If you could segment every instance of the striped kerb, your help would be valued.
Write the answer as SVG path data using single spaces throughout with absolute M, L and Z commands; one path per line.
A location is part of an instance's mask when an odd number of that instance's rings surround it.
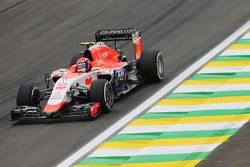
M 164 97 L 149 110 L 140 117 L 134 120 L 124 128 L 117 134 L 102 144 L 94 151 L 89 155 L 73 166 L 78 167 L 157 167 L 189 167 L 197 165 L 200 161 L 204 159 L 219 145 L 227 140 L 239 130 L 250 118 L 250 30 L 242 38 L 234 42 L 215 58 L 202 67 L 203 68 L 195 74 L 191 76 L 175 89 L 171 94 Z

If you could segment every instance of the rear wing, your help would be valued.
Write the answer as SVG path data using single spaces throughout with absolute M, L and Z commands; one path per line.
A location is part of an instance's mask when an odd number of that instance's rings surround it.
M 135 28 L 129 28 L 125 29 L 116 29 L 100 30 L 95 33 L 96 42 L 114 41 L 115 43 L 115 48 L 117 48 L 116 43 L 116 41 L 131 40 L 132 40 L 134 45 L 135 51 L 135 55 L 136 59 L 139 59 L 142 53 L 142 47 L 141 32 Z
M 141 32 L 135 28 L 129 28 L 127 29 L 112 29 L 104 30 L 100 30 L 95 33 L 95 37 L 97 42 L 111 41 L 128 40 L 133 40 L 137 35 L 137 38 L 141 36 Z

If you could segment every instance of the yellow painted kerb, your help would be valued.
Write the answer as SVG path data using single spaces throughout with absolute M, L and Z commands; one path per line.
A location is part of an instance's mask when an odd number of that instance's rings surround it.
M 181 138 L 165 139 L 147 140 L 143 140 L 123 141 L 108 141 L 103 144 L 99 147 L 99 149 L 103 149 L 120 148 L 137 148 L 152 147 L 175 146 L 192 145 L 196 145 L 220 143 L 223 142 L 229 138 L 231 136 L 225 135 L 227 136 L 212 137 L 192 138 Z
M 250 65 L 250 61 L 248 60 L 244 60 L 240 61 L 213 61 L 209 62 L 206 66 L 205 64 L 205 67 L 223 67 L 230 66 L 228 67 L 233 66 L 248 66 Z
M 235 84 L 250 84 L 250 78 L 234 78 L 230 79 L 215 79 L 199 80 L 188 80 L 184 81 L 181 85 L 218 85 Z
M 219 116 L 201 116 L 193 117 L 175 118 L 166 118 L 148 119 L 139 119 L 135 120 L 128 125 L 129 126 L 140 126 L 157 125 L 161 125 L 180 124 L 188 124 L 203 123 L 228 122 L 233 122 L 238 121 L 249 120 L 250 118 L 250 114 L 243 114 L 239 115 L 235 115 Z
M 244 49 L 242 50 L 246 49 L 250 49 L 250 44 L 233 44 L 226 49 L 228 50 L 241 50 Z
M 222 97 L 204 98 L 187 98 L 169 99 L 163 99 L 158 102 L 157 105 L 191 105 L 208 104 L 212 104 L 225 103 L 242 102 L 250 102 L 250 96 L 232 96 L 230 97 Z

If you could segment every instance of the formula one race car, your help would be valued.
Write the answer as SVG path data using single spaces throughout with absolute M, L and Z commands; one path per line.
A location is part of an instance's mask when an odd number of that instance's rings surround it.
M 112 109 L 114 98 L 118 98 L 123 94 L 125 94 L 143 82 L 150 83 L 162 81 L 164 76 L 164 58 L 161 52 L 156 50 L 142 50 L 141 32 L 134 28 L 127 29 L 122 29 L 100 30 L 95 33 L 96 42 L 86 42 L 80 43 L 86 47 L 80 54 L 74 56 L 71 60 L 70 67 L 66 69 L 61 69 L 53 71 L 51 75 L 45 74 L 47 90 L 39 90 L 35 83 L 25 83 L 20 85 L 17 95 L 16 101 L 17 107 L 11 111 L 11 120 L 27 120 L 49 118 L 73 118 L 77 117 L 91 119 L 95 118 L 102 112 L 108 112 Z M 134 52 L 133 60 L 127 60 L 127 58 L 117 47 L 117 41 L 131 40 L 133 42 Z M 113 48 L 107 45 L 108 42 L 114 42 L 114 47 Z M 46 100 L 45 107 L 42 107 L 42 101 Z M 50 88 L 51 83 L 53 84 L 53 88 Z

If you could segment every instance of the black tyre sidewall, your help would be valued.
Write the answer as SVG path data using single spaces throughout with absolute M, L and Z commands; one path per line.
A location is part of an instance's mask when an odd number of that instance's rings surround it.
M 40 95 L 39 91 L 36 87 L 34 83 L 24 83 L 22 84 L 21 84 L 18 90 L 16 101 L 16 105 L 19 106 L 38 106 L 39 104 L 39 95 Z
M 101 111 L 105 113 L 110 112 L 112 108 L 113 104 L 113 95 L 112 88 L 110 84 L 107 80 L 103 79 L 97 79 L 99 80 L 94 80 L 91 85 L 90 90 L 90 101 L 95 102 L 99 102 L 101 106 Z M 105 91 L 106 89 L 110 89 L 111 91 L 112 97 L 111 102 L 112 100 L 111 104 L 110 104 L 106 102 Z
M 161 77 L 158 75 L 157 64 L 157 59 L 160 55 L 163 58 L 162 54 L 159 51 L 155 50 L 148 50 L 144 51 L 143 52 L 140 61 L 140 69 L 143 80 L 146 82 L 152 83 L 153 82 L 159 82 L 163 80 L 163 77 Z M 164 73 L 164 66 L 163 68 L 163 75 Z M 163 67 L 164 65 L 164 59 L 163 61 Z

